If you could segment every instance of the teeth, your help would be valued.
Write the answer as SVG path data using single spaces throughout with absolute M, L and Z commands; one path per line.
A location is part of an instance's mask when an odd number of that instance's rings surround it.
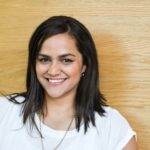
M 56 80 L 52 79 L 54 80 L 51 79 L 47 80 L 52 83 L 58 83 L 64 81 L 64 79 L 56 79 L 58 80 L 54 79 Z

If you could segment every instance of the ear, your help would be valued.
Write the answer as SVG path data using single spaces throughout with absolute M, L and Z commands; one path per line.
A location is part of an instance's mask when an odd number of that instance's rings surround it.
M 86 70 L 86 65 L 83 65 L 82 69 L 82 73 L 84 73 Z

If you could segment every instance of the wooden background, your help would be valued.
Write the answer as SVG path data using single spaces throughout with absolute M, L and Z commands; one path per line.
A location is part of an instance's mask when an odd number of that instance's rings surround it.
M 138 135 L 139 150 L 150 150 L 150 74 L 150 0 L 70 0 L 0 0 L 0 91 L 5 93 L 20 92 L 25 90 L 25 80 L 27 56 L 28 41 L 33 31 L 39 23 L 51 16 L 56 15 L 68 15 L 77 18 L 86 25 L 91 32 L 97 46 L 100 64 L 100 86 L 103 93 L 106 97 L 110 105 L 116 108 L 127 118 L 131 125 Z

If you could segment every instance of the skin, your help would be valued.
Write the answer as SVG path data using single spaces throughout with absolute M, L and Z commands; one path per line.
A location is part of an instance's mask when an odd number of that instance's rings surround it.
M 135 137 L 132 137 L 128 143 L 123 149 L 124 150 L 138 150 L 137 141 L 136 143 Z
M 83 72 L 85 71 L 86 67 L 83 63 L 82 55 L 80 53 L 77 48 L 75 44 L 75 40 L 71 36 L 66 33 L 64 34 L 58 34 L 51 37 L 45 40 L 42 46 L 37 59 L 36 66 L 36 71 L 37 77 L 39 81 L 43 87 L 45 91 L 45 98 L 46 96 L 45 103 L 46 103 L 45 108 L 45 115 L 43 119 L 43 121 L 46 125 L 50 127 L 59 130 L 65 130 L 68 125 L 74 114 L 74 100 L 77 88 L 79 82 Z M 75 129 L 75 124 L 74 122 L 72 128 L 74 127 Z

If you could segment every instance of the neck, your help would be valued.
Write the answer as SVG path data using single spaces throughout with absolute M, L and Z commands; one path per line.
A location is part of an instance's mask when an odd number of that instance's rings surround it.
M 74 97 L 72 96 L 66 96 L 62 98 L 63 97 L 59 98 L 52 98 L 47 95 L 46 94 L 45 99 L 44 113 L 45 115 L 52 114 L 56 114 L 60 113 L 67 114 L 65 113 L 72 115 L 74 114 Z
M 48 97 L 48 99 L 46 96 L 46 101 L 44 109 L 44 113 L 43 120 L 44 124 L 45 124 L 50 127 L 55 129 L 66 130 L 66 128 L 70 121 L 71 120 L 74 118 L 75 111 L 74 108 L 74 100 L 68 97 L 65 97 L 65 99 L 55 99 L 57 98 L 53 99 Z M 72 126 L 71 129 L 75 127 L 73 126 Z

